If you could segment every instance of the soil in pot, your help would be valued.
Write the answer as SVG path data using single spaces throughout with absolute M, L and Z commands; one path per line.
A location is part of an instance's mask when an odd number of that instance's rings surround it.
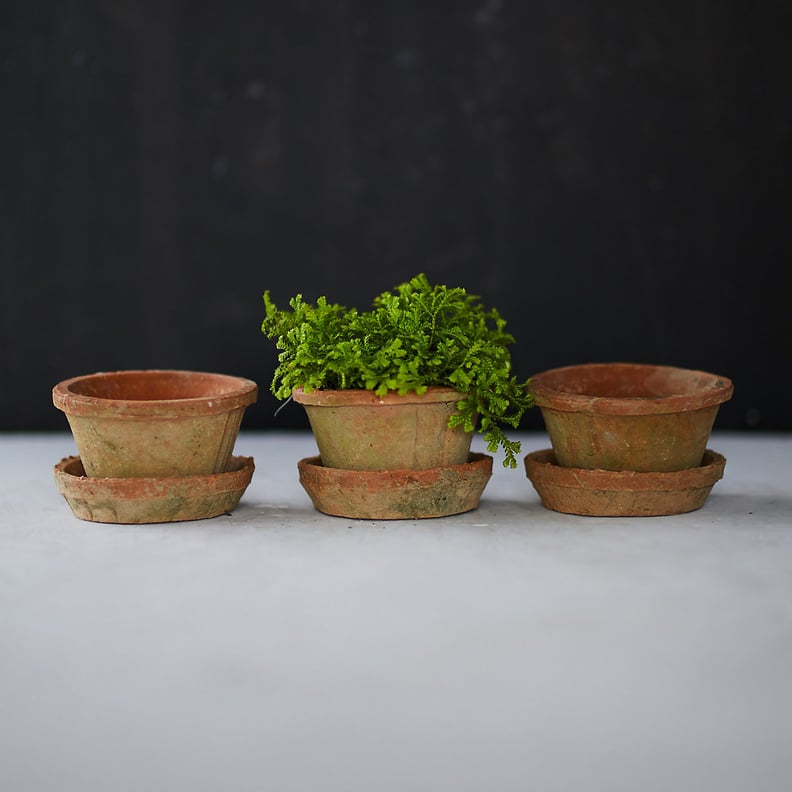
M 530 388 L 540 409 L 559 465 L 565 467 L 619 471 L 668 472 L 699 467 L 720 405 L 731 397 L 734 387 L 729 379 L 710 373 L 673 367 L 623 363 L 599 363 L 571 366 L 547 371 L 531 377 Z

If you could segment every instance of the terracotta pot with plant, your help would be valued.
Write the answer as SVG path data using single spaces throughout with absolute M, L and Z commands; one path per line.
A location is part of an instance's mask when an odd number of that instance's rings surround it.
M 509 346 L 515 341 L 505 330 L 505 321 L 495 309 L 487 309 L 463 288 L 431 285 L 423 273 L 375 298 L 370 309 L 361 311 L 329 302 L 324 296 L 311 304 L 298 294 L 290 300 L 288 309 L 277 308 L 268 291 L 264 296 L 266 314 L 261 330 L 276 343 L 280 359 L 270 387 L 278 399 L 292 398 L 305 407 L 319 450 L 319 456 L 299 462 L 300 479 L 318 510 L 341 516 L 377 519 L 441 516 L 474 509 L 491 474 L 492 457 L 470 453 L 471 438 L 476 429 L 484 434 L 489 452 L 504 451 L 504 466 L 515 467 L 520 444 L 507 438 L 503 426 L 516 427 L 533 400 L 525 385 L 512 374 Z

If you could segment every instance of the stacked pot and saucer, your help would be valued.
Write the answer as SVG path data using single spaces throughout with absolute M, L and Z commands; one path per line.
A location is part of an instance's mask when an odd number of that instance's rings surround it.
M 553 446 L 525 456 L 526 472 L 546 508 L 560 512 L 596 516 L 647 516 L 680 514 L 701 508 L 715 483 L 723 476 L 726 459 L 707 445 L 719 407 L 733 395 L 733 383 L 727 378 L 706 372 L 675 367 L 628 363 L 593 363 L 553 369 L 531 377 L 531 389 Z
M 157 523 L 208 518 L 233 511 L 252 478 L 255 463 L 251 457 L 232 456 L 245 408 L 257 400 L 257 385 L 253 381 L 223 374 L 170 370 L 129 370 L 97 373 L 64 380 L 53 388 L 53 404 L 66 414 L 79 455 L 61 460 L 54 468 L 56 485 L 77 518 L 104 523 Z
M 292 396 L 306 411 L 320 455 L 299 460 L 298 467 L 300 482 L 318 511 L 332 516 L 370 520 L 417 519 L 449 516 L 476 509 L 492 473 L 492 456 L 470 451 L 473 432 L 447 426 L 465 395 L 448 387 L 428 387 L 424 393 L 388 393 L 382 396 L 368 390 L 316 390 L 294 389 Z

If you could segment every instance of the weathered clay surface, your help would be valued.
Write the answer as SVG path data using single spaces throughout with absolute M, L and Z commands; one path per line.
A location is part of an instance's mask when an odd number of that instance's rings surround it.
M 482 454 L 470 453 L 468 461 L 462 464 L 422 470 L 362 471 L 324 467 L 319 456 L 301 460 L 298 464 L 300 482 L 310 497 L 317 510 L 330 515 L 361 519 L 414 519 L 446 516 L 466 512 L 478 507 L 481 495 L 492 473 L 492 457 Z
M 705 451 L 701 465 L 684 471 L 668 472 L 644 472 L 577 469 L 557 465 L 553 451 L 548 449 L 528 454 L 525 458 L 526 473 L 546 508 L 565 513 L 593 516 L 654 516 L 678 514 L 693 511 L 702 507 L 715 483 L 722 478 L 726 460 L 722 455 L 710 450 Z
M 428 469 L 466 463 L 473 435 L 458 428 L 450 430 L 447 425 L 451 415 L 457 412 L 456 404 L 466 396 L 454 389 L 433 387 L 421 395 L 389 393 L 382 398 L 367 390 L 317 390 L 307 393 L 298 388 L 293 393 L 294 400 L 302 404 L 306 410 L 323 464 L 328 467 L 350 470 L 383 470 Z
M 257 397 L 257 383 L 242 378 L 201 372 L 149 370 L 100 373 L 69 379 L 55 386 L 52 397 L 55 406 L 65 412 L 87 476 L 108 478 L 147 477 L 153 478 L 206 475 L 225 471 L 238 434 L 244 411 Z
M 661 472 L 686 470 L 700 465 L 720 404 L 731 398 L 734 385 L 726 378 L 704 372 L 663 366 L 616 363 L 571 366 L 544 372 L 531 378 L 531 390 L 540 409 L 559 465 L 572 468 Z
M 76 517 L 84 520 L 107 523 L 159 523 L 210 518 L 233 511 L 253 477 L 254 461 L 249 457 L 230 457 L 226 473 L 170 478 L 87 478 L 80 457 L 68 457 L 55 466 L 54 471 L 57 489 L 63 495 Z

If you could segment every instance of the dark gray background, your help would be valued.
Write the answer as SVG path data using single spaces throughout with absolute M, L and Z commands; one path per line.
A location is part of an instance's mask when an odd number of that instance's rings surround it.
M 523 377 L 546 368 L 588 361 L 631 360 L 702 368 L 734 379 L 736 395 L 719 413 L 718 428 L 792 429 L 789 312 L 786 285 L 790 246 L 789 26 L 784 2 L 739 3 L 722 0 L 592 2 L 509 0 L 185 2 L 41 1 L 0 3 L 0 73 L 3 113 L 0 128 L 0 238 L 2 261 L 0 428 L 11 429 L 67 428 L 50 401 L 51 385 L 66 377 L 98 370 L 160 366 L 238 373 L 258 381 L 263 394 L 246 416 L 246 427 L 305 425 L 301 409 L 289 407 L 273 418 L 277 403 L 268 391 L 276 350 L 259 330 L 265 288 L 283 303 L 296 291 L 362 307 L 376 294 L 424 270 L 432 280 L 465 287 L 499 308 L 518 340 L 513 349 L 516 373 Z M 542 426 L 535 410 L 524 427 Z

